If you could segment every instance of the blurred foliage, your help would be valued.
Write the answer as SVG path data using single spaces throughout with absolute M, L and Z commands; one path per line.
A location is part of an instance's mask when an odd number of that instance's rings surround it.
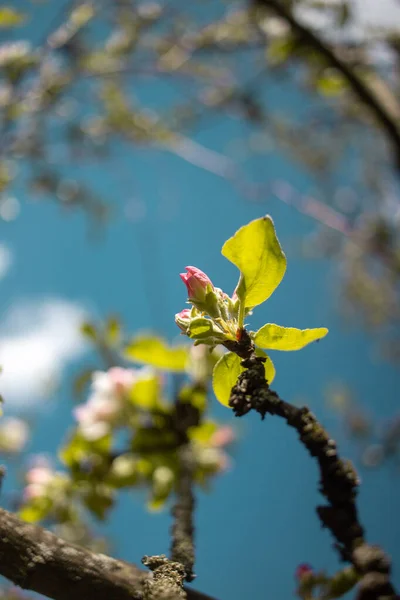
M 162 148 L 229 180 L 248 201 L 264 202 L 273 195 L 324 225 L 323 236 L 308 245 L 308 252 L 339 257 L 345 300 L 368 325 L 391 331 L 385 338 L 385 355 L 397 359 L 400 353 L 398 330 L 399 221 L 397 174 L 400 161 L 399 26 L 366 25 L 352 1 L 268 0 L 205 3 L 109 1 L 95 2 L 77 0 L 58 5 L 49 1 L 45 6 L 4 4 L 0 10 L 0 26 L 3 31 L 0 54 L 0 219 L 7 221 L 17 217 L 22 186 L 26 197 L 56 201 L 63 209 L 84 209 L 92 223 L 103 224 L 112 216 L 112 201 L 86 182 L 82 167 L 112 157 L 119 143 L 132 152 L 141 147 Z M 251 158 L 266 160 L 276 145 L 310 174 L 319 188 L 316 197 L 301 194 L 289 186 L 272 180 L 253 182 Z M 243 150 L 239 163 L 192 140 L 209 123 L 229 122 L 232 118 L 247 123 L 240 139 L 231 141 Z M 346 195 L 332 180 L 334 173 L 346 171 L 346 164 L 352 164 Z M 287 95 L 297 99 L 284 109 L 274 98 L 278 86 L 281 97 Z M 155 101 L 142 100 L 141 85 L 152 86 Z M 40 12 L 46 17 L 31 42 L 35 16 Z M 168 102 L 156 102 L 160 90 L 168 89 Z M 327 227 L 336 235 L 334 242 L 327 234 Z
M 178 449 L 184 443 L 190 443 L 195 463 L 194 482 L 204 489 L 209 489 L 213 479 L 229 467 L 230 459 L 225 449 L 235 441 L 235 432 L 230 426 L 220 425 L 207 415 L 210 377 L 219 355 L 204 347 L 191 349 L 187 346 L 174 347 L 157 337 L 149 334 L 132 339 L 124 330 L 123 324 L 115 314 L 102 323 L 88 322 L 82 324 L 81 331 L 92 345 L 104 370 L 85 366 L 77 373 L 72 386 L 78 403 L 73 410 L 76 424 L 70 431 L 59 450 L 59 462 L 42 455 L 26 457 L 29 428 L 22 420 L 7 418 L 0 423 L 0 452 L 15 457 L 24 485 L 11 502 L 22 518 L 29 522 L 41 522 L 65 539 L 103 553 L 110 543 L 96 533 L 96 521 L 105 519 L 122 491 L 145 492 L 149 510 L 160 510 L 175 492 L 179 470 Z M 139 347 L 138 358 L 125 350 Z
M 382 418 L 378 414 L 369 412 L 358 399 L 355 394 L 349 387 L 342 383 L 329 386 L 326 391 L 326 397 L 329 404 L 335 411 L 341 422 L 343 430 L 355 445 L 359 463 L 366 468 L 372 469 L 384 466 L 394 467 L 397 472 L 400 466 L 400 413 L 395 414 L 390 418 Z

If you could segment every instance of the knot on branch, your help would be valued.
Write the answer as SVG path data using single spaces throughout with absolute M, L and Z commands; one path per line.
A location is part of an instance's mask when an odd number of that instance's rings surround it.
M 238 377 L 237 382 L 231 391 L 229 406 L 233 409 L 235 416 L 243 416 L 253 409 L 260 414 L 263 420 L 267 412 L 273 412 L 273 404 L 280 401 L 276 393 L 271 391 L 265 379 L 264 363 L 266 359 L 253 354 L 241 362 L 241 365 L 247 369 Z
M 389 573 L 391 568 L 391 563 L 389 558 L 379 546 L 371 545 L 364 543 L 357 547 L 353 552 L 353 561 L 359 572 L 364 573 L 372 571 L 383 573 Z
M 144 584 L 143 596 L 144 600 L 185 600 L 187 596 L 183 588 L 183 581 L 186 575 L 185 569 L 180 563 L 169 560 L 165 555 L 157 555 L 153 556 L 144 556 L 141 562 L 153 572 L 153 577 L 149 577 Z

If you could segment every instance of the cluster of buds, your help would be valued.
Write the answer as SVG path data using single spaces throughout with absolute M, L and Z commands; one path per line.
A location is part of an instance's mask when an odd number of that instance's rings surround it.
M 98 371 L 93 374 L 92 381 L 91 393 L 86 403 L 79 406 L 74 410 L 74 415 L 78 423 L 80 433 L 87 439 L 92 441 L 101 438 L 108 434 L 115 423 L 119 420 L 124 404 L 124 400 L 137 379 L 137 372 L 132 369 L 126 369 L 114 367 L 105 372 Z
M 188 294 L 188 302 L 192 307 L 183 310 L 175 315 L 175 322 L 184 334 L 194 340 L 195 344 L 206 344 L 212 346 L 228 341 L 236 341 L 238 333 L 239 302 L 235 293 L 230 297 L 220 289 L 215 287 L 207 275 L 196 267 L 188 266 L 185 273 L 179 274 L 187 288 Z

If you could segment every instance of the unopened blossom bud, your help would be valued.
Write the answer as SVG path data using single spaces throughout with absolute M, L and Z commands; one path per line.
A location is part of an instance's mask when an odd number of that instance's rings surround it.
M 187 266 L 186 268 L 187 273 L 181 273 L 180 276 L 187 288 L 189 301 L 204 303 L 206 299 L 207 292 L 213 290 L 214 286 L 208 276 L 198 268 L 191 266 Z
M 182 332 L 186 334 L 187 333 L 191 318 L 191 310 L 189 309 L 183 309 L 181 312 L 176 314 L 175 317 L 175 322 L 181 330 Z
M 313 574 L 313 570 L 311 566 L 310 565 L 306 563 L 301 563 L 303 564 L 298 565 L 297 570 L 296 568 L 295 576 L 298 581 L 300 581 L 305 577 L 307 577 Z

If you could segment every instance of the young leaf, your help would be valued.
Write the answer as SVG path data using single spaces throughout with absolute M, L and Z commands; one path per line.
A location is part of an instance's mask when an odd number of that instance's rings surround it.
M 127 359 L 137 362 L 151 365 L 157 368 L 178 372 L 186 370 L 185 369 L 188 358 L 188 350 L 186 346 L 169 347 L 166 341 L 155 336 L 138 336 L 131 341 L 125 348 L 124 355 Z
M 278 241 L 272 219 L 268 216 L 253 221 L 239 229 L 223 246 L 221 253 L 241 270 L 241 277 L 239 287 L 237 291 L 238 296 L 243 302 L 245 307 L 253 307 L 262 303 L 270 297 L 283 278 L 286 268 L 286 258 Z
M 256 348 L 255 352 L 257 356 L 261 356 L 265 358 L 266 360 L 264 364 L 265 374 L 265 378 L 269 385 L 272 383 L 275 377 L 276 373 L 275 367 L 271 359 L 264 351 L 259 348 Z
M 26 18 L 24 14 L 8 6 L 2 6 L 0 9 L 0 28 L 7 28 L 17 26 L 24 22 Z
M 238 377 L 243 370 L 240 364 L 242 359 L 232 352 L 229 352 L 222 356 L 216 364 L 213 371 L 213 379 L 212 384 L 215 395 L 219 402 L 225 406 L 229 407 L 229 400 L 232 387 L 235 385 Z
M 213 388 L 215 395 L 219 402 L 225 406 L 229 406 L 229 400 L 232 388 L 236 383 L 239 376 L 245 369 L 241 364 L 242 359 L 232 352 L 227 352 L 216 364 L 213 373 Z M 260 349 L 256 349 L 257 356 L 262 356 L 267 359 L 264 364 L 265 370 L 265 377 L 270 385 L 275 377 L 275 368 L 271 359 Z
M 266 324 L 258 330 L 254 338 L 255 343 L 262 348 L 285 351 L 289 351 L 300 350 L 310 343 L 320 339 L 326 336 L 328 332 L 328 328 L 320 328 L 300 330 L 296 328 L 284 327 L 273 324 Z

